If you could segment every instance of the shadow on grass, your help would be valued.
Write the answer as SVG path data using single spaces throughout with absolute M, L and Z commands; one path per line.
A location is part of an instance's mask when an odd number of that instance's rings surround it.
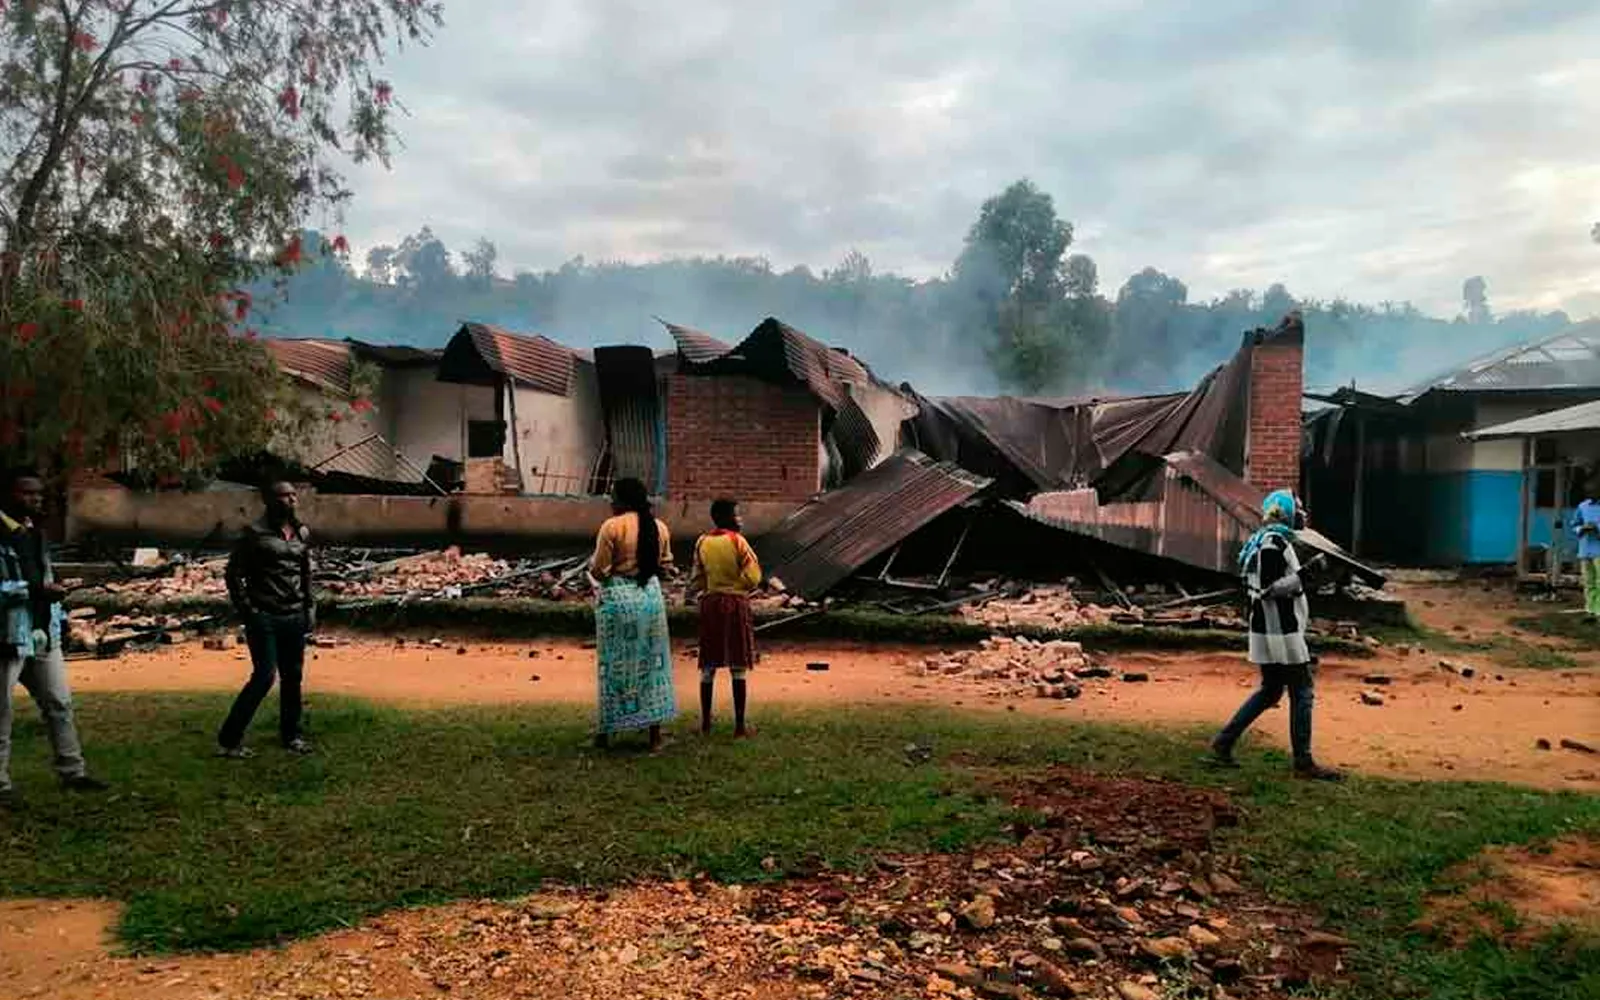
M 1246 821 L 1222 846 L 1243 856 L 1250 876 L 1280 898 L 1313 907 L 1360 941 L 1351 996 L 1501 997 L 1514 1000 L 1576 997 L 1600 975 L 1600 954 L 1591 943 L 1551 942 L 1561 957 L 1478 945 L 1459 952 L 1428 946 L 1408 929 L 1436 877 L 1490 844 L 1527 842 L 1581 830 L 1600 831 L 1600 797 L 1533 792 L 1499 785 L 1356 780 L 1338 788 L 1290 782 L 1281 756 L 1251 757 L 1245 770 L 1219 776 L 1196 765 L 1198 741 L 1177 734 L 922 710 L 768 713 L 754 742 L 684 735 L 661 757 L 590 750 L 582 711 L 531 707 L 411 712 L 319 697 L 309 718 L 324 752 L 302 760 L 266 747 L 255 761 L 224 761 L 208 756 L 224 697 L 98 695 L 85 698 L 80 712 L 92 759 L 117 790 L 104 798 L 64 797 L 50 789 L 37 722 L 19 725 L 17 778 L 31 808 L 0 822 L 0 882 L 11 896 L 108 897 L 128 904 L 120 934 L 131 949 L 153 951 L 244 947 L 348 924 L 385 909 L 462 898 L 521 895 L 547 880 L 591 885 L 704 872 L 724 880 L 756 881 L 825 865 L 854 867 L 878 852 L 949 851 L 1004 837 L 1011 807 L 979 783 L 974 770 L 1022 776 L 1054 764 L 1161 776 L 1228 788 L 1245 809 Z M 911 745 L 932 748 L 930 763 L 912 763 Z

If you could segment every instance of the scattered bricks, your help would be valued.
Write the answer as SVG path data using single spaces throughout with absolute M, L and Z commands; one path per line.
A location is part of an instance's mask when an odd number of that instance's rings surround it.
M 1560 742 L 1560 746 L 1565 749 L 1580 753 L 1593 755 L 1600 754 L 1600 750 L 1590 745 L 1575 740 L 1563 738 Z
M 813 672 L 826 672 L 830 670 L 830 663 L 818 661 L 816 662 L 808 662 L 805 670 Z
M 1369 685 L 1376 686 L 1388 686 L 1392 684 L 1392 678 L 1386 675 L 1378 674 L 1370 674 L 1363 677 L 1362 682 Z
M 1150 675 L 1145 672 L 1136 672 L 1130 671 L 1122 674 L 1122 681 L 1126 683 L 1146 683 L 1150 681 Z
M 208 636 L 203 640 L 203 646 L 206 650 L 215 651 L 225 651 L 234 649 L 237 645 L 237 639 L 231 634 L 224 633 Z
M 1552 748 L 1552 744 L 1548 739 L 1542 738 L 1536 739 L 1535 748 L 1540 751 L 1550 751 Z
M 1360 695 L 1360 700 L 1362 704 L 1370 706 L 1381 706 L 1385 704 L 1385 699 L 1381 694 L 1371 691 L 1363 691 Z

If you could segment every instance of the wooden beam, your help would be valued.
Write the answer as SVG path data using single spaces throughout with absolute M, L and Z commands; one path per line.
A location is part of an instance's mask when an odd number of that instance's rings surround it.
M 507 377 L 504 383 L 504 389 L 509 410 L 509 431 L 512 443 L 512 452 L 519 492 L 526 492 L 526 485 L 524 481 L 524 470 L 520 448 L 520 436 L 518 432 L 518 424 L 515 400 L 515 384 L 511 378 Z

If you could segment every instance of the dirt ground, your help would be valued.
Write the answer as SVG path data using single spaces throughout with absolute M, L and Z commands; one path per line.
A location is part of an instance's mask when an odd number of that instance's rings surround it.
M 1157 933 L 1206 943 L 1208 968 L 1251 957 L 1225 943 L 1267 933 L 1287 941 L 1269 952 L 1310 961 L 1294 916 L 1194 895 L 1180 903 L 1185 873 L 1172 873 L 1145 913 L 1146 933 L 1111 911 L 1104 926 L 1067 927 L 1028 909 L 1063 878 L 1079 878 L 1069 840 L 1058 832 L 1042 858 L 911 859 L 911 867 L 930 866 L 926 885 L 896 867 L 860 884 L 789 883 L 756 909 L 735 891 L 702 886 L 641 886 L 606 896 L 567 897 L 504 905 L 470 904 L 386 915 L 364 926 L 270 952 L 154 961 L 112 957 L 108 935 L 118 910 L 99 901 L 0 902 L 0 996 L 156 1000 L 231 998 L 599 996 L 777 998 L 852 996 L 999 996 L 1019 982 L 1042 994 L 1050 969 L 1069 968 L 1082 997 L 1156 996 L 1140 951 Z M 1367 773 L 1428 779 L 1489 779 L 1557 789 L 1600 791 L 1600 757 L 1560 748 L 1561 739 L 1600 743 L 1600 655 L 1573 651 L 1581 667 L 1562 671 L 1511 670 L 1475 653 L 1447 657 L 1477 672 L 1469 679 L 1442 669 L 1437 655 L 1386 650 L 1377 659 L 1324 661 L 1319 678 L 1317 746 L 1324 761 Z M 752 681 L 755 721 L 766 705 L 930 705 L 1159 726 L 1213 726 L 1223 721 L 1252 687 L 1253 672 L 1240 656 L 1115 654 L 1098 658 L 1115 676 L 1087 683 L 1075 702 L 996 697 L 982 682 L 911 674 L 928 649 L 769 643 Z M 593 698 L 593 651 L 578 641 L 485 643 L 409 635 L 404 645 L 368 637 L 317 650 L 308 668 L 309 697 L 335 692 L 406 705 L 588 703 Z M 1596 910 L 1593 843 L 1537 855 L 1510 851 L 1489 859 L 1478 890 L 1533 919 Z M 73 662 L 72 681 L 79 692 L 232 690 L 248 670 L 244 654 L 185 645 L 113 660 Z M 1507 633 L 1516 604 L 1504 595 L 1467 587 L 1400 587 L 1422 623 L 1465 639 Z M 964 936 L 928 898 L 959 899 L 989 891 L 974 870 L 1005 875 L 998 895 L 1001 931 L 988 940 Z M 1227 995 L 1271 996 L 1306 970 L 1253 968 Z M 841 901 L 907 915 L 893 935 L 859 933 L 861 913 L 840 911 Z M 1054 949 L 1079 931 L 1098 938 L 1111 953 L 1104 962 L 1070 963 Z M 684 710 L 692 713 L 696 676 L 688 649 L 679 649 L 678 684 Z M 1280 708 L 1259 723 L 1259 738 L 1283 746 L 1288 718 Z M 1101 789 L 1092 801 L 1140 801 L 1140 795 Z M 1123 682 L 1127 670 L 1149 673 L 1148 683 Z M 1383 705 L 1363 704 L 1362 692 L 1382 694 Z M 1323 972 L 1337 966 L 1337 955 L 1323 955 Z M 1161 822 L 1123 814 L 1116 822 Z
M 1600 666 L 1557 671 L 1508 669 L 1476 654 L 1451 654 L 1450 662 L 1476 669 L 1471 680 L 1440 669 L 1440 656 L 1389 652 L 1375 659 L 1324 660 L 1319 677 L 1316 740 L 1319 755 L 1331 764 L 1379 775 L 1504 781 L 1551 789 L 1600 790 L 1600 757 L 1561 748 L 1562 739 L 1600 744 Z M 1117 676 L 1084 684 L 1083 697 L 1074 701 L 994 697 L 985 685 L 956 678 L 911 676 L 910 670 L 931 653 L 924 647 L 767 644 L 751 683 L 754 716 L 766 705 L 884 705 L 915 703 L 1044 715 L 1053 718 L 1170 726 L 1216 726 L 1225 720 L 1254 686 L 1254 669 L 1234 654 L 1114 654 L 1099 658 Z M 594 691 L 593 651 L 577 640 L 488 644 L 448 639 L 438 648 L 413 635 L 404 645 L 369 637 L 350 637 L 346 645 L 315 650 L 308 666 L 308 698 L 327 692 L 411 705 L 589 703 Z M 230 690 L 241 684 L 248 670 L 244 651 L 208 651 L 192 643 L 114 660 L 73 662 L 72 681 L 78 692 Z M 689 649 L 679 646 L 677 680 L 681 707 L 695 713 L 697 676 Z M 1258 722 L 1258 738 L 1286 745 L 1288 712 L 1280 707 Z M 1444 603 L 1445 613 L 1491 629 L 1489 608 L 1463 612 L 1458 603 Z M 1124 683 L 1119 676 L 1126 671 L 1148 673 L 1150 683 Z M 1381 694 L 1382 706 L 1363 704 L 1362 692 Z M 719 685 L 719 704 L 727 711 L 726 679 Z M 1376 673 L 1391 681 L 1382 687 L 1364 681 Z M 827 663 L 825 672 L 807 669 L 811 663 Z
M 636 886 L 612 892 L 557 891 L 507 903 L 467 903 L 383 915 L 354 928 L 275 950 L 158 960 L 108 956 L 102 942 L 115 908 L 93 903 L 0 903 L 0 988 L 9 997 L 140 1000 L 396 997 L 560 998 L 701 998 L 1080 997 L 1150 997 L 1162 962 L 1182 964 L 1188 983 L 1224 985 L 1231 997 L 1268 1000 L 1337 970 L 1346 943 L 1316 931 L 1313 920 L 1240 888 L 1238 872 L 1211 851 L 1214 830 L 1238 820 L 1223 794 L 1160 782 L 1056 770 L 1007 789 L 1012 800 L 1044 820 L 1013 844 L 969 854 L 884 858 L 873 872 L 824 872 L 771 886 L 722 886 L 702 880 Z
M 1512 941 L 1528 941 L 1559 924 L 1579 927 L 1600 935 L 1600 839 L 1575 836 L 1537 847 L 1494 847 L 1444 878 L 1449 890 L 1430 898 L 1419 926 L 1463 943 L 1482 933 Z

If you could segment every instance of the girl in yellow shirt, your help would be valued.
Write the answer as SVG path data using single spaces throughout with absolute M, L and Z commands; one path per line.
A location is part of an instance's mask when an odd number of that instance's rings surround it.
M 727 667 L 731 673 L 736 737 L 746 737 L 747 672 L 755 663 L 753 620 L 750 596 L 761 584 L 762 574 L 758 559 L 741 532 L 741 522 L 735 500 L 719 499 L 710 506 L 714 530 L 700 537 L 695 546 L 690 593 L 699 595 L 699 643 L 701 730 L 704 735 L 711 732 L 714 683 L 717 668 Z

